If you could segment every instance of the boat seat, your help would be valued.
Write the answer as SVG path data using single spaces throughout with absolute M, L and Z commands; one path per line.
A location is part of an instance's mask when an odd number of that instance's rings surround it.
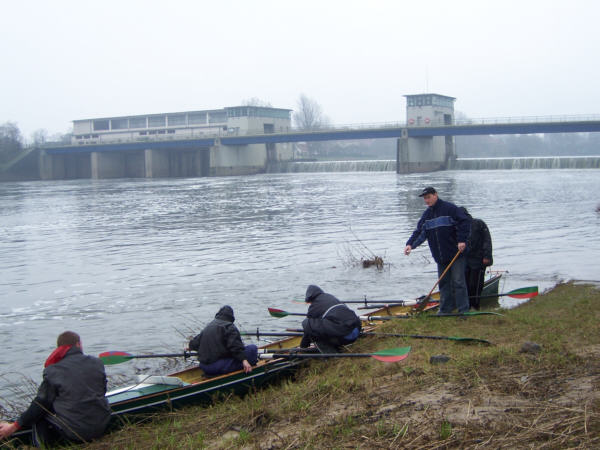
M 137 376 L 137 382 L 147 384 L 156 384 L 176 386 L 184 386 L 186 383 L 178 377 L 168 376 L 162 376 L 141 374 Z

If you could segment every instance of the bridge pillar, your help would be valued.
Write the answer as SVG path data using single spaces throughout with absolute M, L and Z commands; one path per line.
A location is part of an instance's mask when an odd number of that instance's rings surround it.
M 126 176 L 126 160 L 125 155 L 119 152 L 112 153 L 104 152 L 91 152 L 91 179 L 118 178 L 122 178 Z
M 169 156 L 167 150 L 153 149 L 147 149 L 144 151 L 145 167 L 145 178 L 152 178 L 169 177 L 170 173 L 169 166 Z
M 434 136 L 432 137 L 400 138 L 397 144 L 397 173 L 416 173 L 446 170 L 448 166 L 449 159 L 453 157 L 453 143 L 452 139 L 447 139 L 443 136 Z
M 40 178 L 43 180 L 50 180 L 54 179 L 53 172 L 53 156 L 47 154 L 43 149 L 40 153 L 39 167 L 40 173 Z
M 397 158 L 396 173 L 398 174 L 405 173 L 409 173 L 409 161 L 408 142 L 408 138 L 404 137 L 397 140 Z

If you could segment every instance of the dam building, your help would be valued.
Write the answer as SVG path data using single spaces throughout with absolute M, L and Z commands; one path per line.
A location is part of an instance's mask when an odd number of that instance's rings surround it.
M 454 136 L 450 135 L 428 136 L 406 137 L 397 141 L 397 171 L 401 173 L 424 172 L 446 169 L 451 161 L 456 159 Z M 406 95 L 406 109 L 407 127 L 437 127 L 452 126 L 454 122 L 454 106 L 455 98 L 432 93 Z
M 148 177 L 175 177 L 240 175 L 264 172 L 270 163 L 292 160 L 293 143 L 266 143 L 242 145 L 221 145 L 220 138 L 257 134 L 284 133 L 291 130 L 290 109 L 255 106 L 237 106 L 220 109 L 74 120 L 71 147 L 63 152 L 51 151 L 41 155 L 40 170 L 42 179 Z

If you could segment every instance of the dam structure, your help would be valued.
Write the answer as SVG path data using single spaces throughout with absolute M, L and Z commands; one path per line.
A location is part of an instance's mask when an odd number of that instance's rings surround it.
M 77 120 L 73 121 L 73 134 L 70 145 L 44 148 L 40 157 L 40 174 L 42 179 L 105 178 L 144 177 L 149 178 L 246 175 L 263 171 L 271 163 L 292 159 L 292 143 L 251 143 L 243 145 L 228 145 L 221 142 L 222 138 L 259 133 L 264 134 L 289 132 L 291 128 L 290 109 L 255 106 L 236 106 L 222 109 Z
M 255 106 L 236 106 L 219 109 L 77 120 L 73 122 L 73 135 L 70 145 L 46 146 L 41 149 L 39 157 L 40 179 L 107 178 L 140 177 L 150 178 L 167 177 L 196 177 L 241 175 L 296 170 L 283 168 L 295 161 L 295 143 L 321 141 L 396 138 L 396 160 L 385 164 L 384 170 L 394 170 L 398 173 L 411 173 L 463 168 L 475 169 L 478 163 L 461 162 L 457 157 L 454 136 L 509 134 L 600 132 L 600 116 L 585 117 L 573 116 L 489 119 L 457 121 L 454 114 L 455 98 L 433 93 L 406 95 L 406 121 L 364 126 L 334 127 L 308 131 L 292 129 L 290 109 Z M 360 167 L 380 168 L 380 163 L 364 163 Z M 552 161 L 553 166 L 562 167 L 562 163 Z M 326 164 L 322 164 L 318 170 L 326 170 Z

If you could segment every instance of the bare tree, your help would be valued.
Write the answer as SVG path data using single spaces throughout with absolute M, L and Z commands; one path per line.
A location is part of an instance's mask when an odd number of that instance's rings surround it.
M 297 102 L 297 109 L 293 114 L 292 118 L 295 127 L 302 131 L 314 131 L 325 128 L 330 127 L 329 119 L 323 113 L 321 106 L 314 100 L 302 93 Z M 331 146 L 330 142 L 313 142 L 306 142 L 306 148 L 310 156 L 316 156 L 320 154 L 328 154 Z
M 256 97 L 253 97 L 242 101 L 242 106 L 248 106 L 267 107 L 272 107 L 271 103 L 266 101 L 264 101 Z
M 329 126 L 329 121 L 325 115 L 323 114 L 321 106 L 314 100 L 303 94 L 301 94 L 297 102 L 297 109 L 293 114 L 293 121 L 296 128 L 305 131 L 317 130 Z
M 20 131 L 16 123 L 11 122 L 7 122 L 0 125 L 0 162 L 6 162 L 15 157 L 23 148 L 23 139 Z
M 32 133 L 31 138 L 33 145 L 37 147 L 42 145 L 45 144 L 48 139 L 48 132 L 44 129 L 37 129 Z

